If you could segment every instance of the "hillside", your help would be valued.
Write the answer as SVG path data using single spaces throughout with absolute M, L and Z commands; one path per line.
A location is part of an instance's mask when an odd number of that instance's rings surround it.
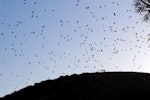
M 107 72 L 105 73 L 86 73 L 78 75 L 74 75 L 62 77 L 59 78 L 54 80 L 49 80 L 38 83 L 33 86 L 30 86 L 23 89 L 17 92 L 15 92 L 10 95 L 8 95 L 1 99 L 0 100 L 60 100 L 59 97 L 62 100 L 107 100 L 109 99 L 116 100 L 139 99 L 143 99 L 150 98 L 150 74 L 145 73 L 125 72 Z

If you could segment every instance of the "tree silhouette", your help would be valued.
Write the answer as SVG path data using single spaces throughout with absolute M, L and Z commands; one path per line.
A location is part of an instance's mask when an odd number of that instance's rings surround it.
M 134 4 L 133 4 L 136 12 L 140 14 L 141 15 L 143 15 L 143 21 L 147 21 L 145 22 L 150 21 L 150 0 L 134 0 Z

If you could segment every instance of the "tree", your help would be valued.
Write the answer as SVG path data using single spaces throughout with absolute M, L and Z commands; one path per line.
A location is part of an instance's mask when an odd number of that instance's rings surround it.
M 143 16 L 143 21 L 147 21 L 145 22 L 150 21 L 150 0 L 134 0 L 134 4 L 133 4 L 136 12 Z

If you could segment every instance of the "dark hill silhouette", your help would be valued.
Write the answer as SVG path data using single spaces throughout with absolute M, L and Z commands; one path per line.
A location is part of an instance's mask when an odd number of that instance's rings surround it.
M 54 80 L 49 80 L 38 83 L 33 86 L 30 86 L 23 89 L 17 92 L 15 92 L 2 98 L 1 100 L 111 100 L 127 100 L 134 99 L 132 100 L 139 99 L 143 100 L 149 98 L 150 98 L 150 74 L 146 73 L 125 72 L 107 72 L 105 73 L 86 73 L 78 75 L 65 76 Z

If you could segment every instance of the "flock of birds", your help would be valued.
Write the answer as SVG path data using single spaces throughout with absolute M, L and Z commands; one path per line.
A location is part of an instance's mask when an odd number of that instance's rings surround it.
M 20 59 L 28 55 L 26 49 L 23 49 L 31 42 L 36 38 L 37 41 L 41 41 L 39 45 L 35 41 L 35 45 L 38 45 L 38 50 L 40 53 L 40 50 L 46 52 L 48 61 L 40 60 L 41 54 L 36 53 L 31 51 L 32 53 L 31 58 L 35 59 L 27 61 L 26 60 L 27 66 L 34 66 L 38 65 L 44 68 L 44 70 L 49 72 L 50 75 L 54 74 L 58 74 L 57 71 L 61 66 L 57 66 L 59 62 L 64 63 L 67 68 L 64 67 L 64 69 L 61 75 L 65 75 L 68 73 L 64 72 L 68 69 L 74 73 L 76 69 L 80 71 L 80 67 L 84 72 L 87 68 L 89 72 L 98 71 L 105 72 L 107 68 L 105 66 L 108 64 L 101 64 L 102 58 L 107 58 L 107 62 L 114 62 L 114 58 L 119 63 L 122 58 L 115 58 L 122 54 L 124 55 L 128 52 L 134 52 L 132 59 L 133 68 L 141 69 L 143 65 L 136 66 L 136 60 L 139 54 L 142 55 L 146 55 L 146 52 L 142 50 L 142 49 L 146 43 L 147 48 L 150 48 L 150 44 L 147 40 L 147 37 L 140 33 L 136 32 L 136 27 L 131 25 L 124 26 L 120 29 L 117 28 L 119 22 L 116 20 L 112 21 L 112 24 L 106 24 L 110 17 L 114 17 L 112 18 L 117 19 L 118 13 L 114 11 L 110 11 L 112 16 L 103 16 L 99 17 L 94 10 L 91 9 L 93 5 L 92 6 L 88 5 L 89 6 L 84 6 L 85 13 L 88 13 L 91 19 L 89 22 L 93 21 L 95 23 L 103 23 L 99 25 L 101 33 L 98 42 L 95 38 L 91 37 L 97 32 L 95 28 L 90 23 L 89 25 L 87 19 L 87 24 L 83 24 L 82 20 L 76 19 L 72 20 L 58 19 L 59 28 L 63 30 L 68 26 L 73 24 L 76 27 L 70 31 L 73 33 L 67 33 L 60 32 L 58 38 L 59 39 L 57 43 L 54 42 L 55 48 L 66 48 L 78 50 L 79 54 L 75 52 L 71 52 L 71 50 L 63 50 L 59 52 L 52 50 L 46 51 L 48 47 L 53 48 L 47 42 L 49 38 L 46 31 L 51 32 L 51 28 L 46 25 L 41 25 L 36 31 L 32 31 L 29 33 L 23 32 L 22 34 L 18 34 L 16 29 L 22 29 L 22 27 L 26 22 L 23 20 L 17 20 L 16 23 L 9 23 L 0 21 L 1 27 L 6 27 L 6 29 L 15 29 L 10 32 L 0 31 L 0 40 L 7 39 L 13 40 L 10 44 L 8 41 L 8 46 L 0 47 L 1 53 L 5 53 L 14 56 L 14 59 Z M 104 8 L 108 8 L 111 4 L 114 7 L 120 7 L 119 3 L 113 0 L 110 5 L 105 4 L 101 3 L 98 6 L 99 11 Z M 110 40 L 112 35 L 116 36 L 116 34 L 126 34 L 130 32 L 135 32 L 133 36 L 135 40 L 127 39 L 131 37 L 124 37 L 119 36 L 115 38 L 114 37 Z M 31 10 L 29 18 L 33 19 L 42 20 L 38 14 L 37 10 Z M 132 15 L 133 11 L 127 8 L 126 13 L 129 13 L 129 15 L 126 19 L 134 22 L 134 24 L 139 24 L 139 22 L 134 20 Z M 32 5 L 39 6 L 41 5 L 35 0 L 31 5 L 28 0 L 23 0 L 23 4 L 26 6 Z M 43 13 L 50 13 L 57 14 L 57 10 L 53 9 L 43 9 Z M 75 7 L 83 9 L 82 5 L 80 5 L 81 0 L 76 0 Z M 15 74 L 14 72 L 10 72 L 10 76 L 18 78 L 20 74 Z M 10 63 L 0 58 L 0 65 L 3 65 L 5 63 Z M 31 81 L 30 77 L 28 77 L 25 84 L 28 85 L 28 81 Z M 4 73 L 0 70 L 0 79 Z M 72 62 L 67 62 L 66 59 L 72 59 Z M 116 71 L 120 66 L 115 65 Z M 64 47 L 68 44 L 68 45 L 74 45 L 70 47 Z M 35 72 L 29 71 L 31 76 Z M 0 89 L 4 89 L 5 87 L 1 85 Z M 14 86 L 14 90 L 16 90 L 18 86 Z M 32 38 L 29 43 L 28 38 Z M 145 30 L 143 28 L 142 32 L 143 34 Z M 73 44 L 77 42 L 77 46 Z M 12 84 L 9 85 L 13 88 Z M 102 57 L 106 55 L 110 56 Z M 0 66 L 1 68 L 6 66 Z M 53 32 L 49 34 L 54 34 Z M 66 61 L 68 64 L 67 66 Z M 34 44 L 32 46 L 34 47 Z M 20 39 L 21 36 L 21 41 Z M 33 80 L 35 83 L 34 79 Z

